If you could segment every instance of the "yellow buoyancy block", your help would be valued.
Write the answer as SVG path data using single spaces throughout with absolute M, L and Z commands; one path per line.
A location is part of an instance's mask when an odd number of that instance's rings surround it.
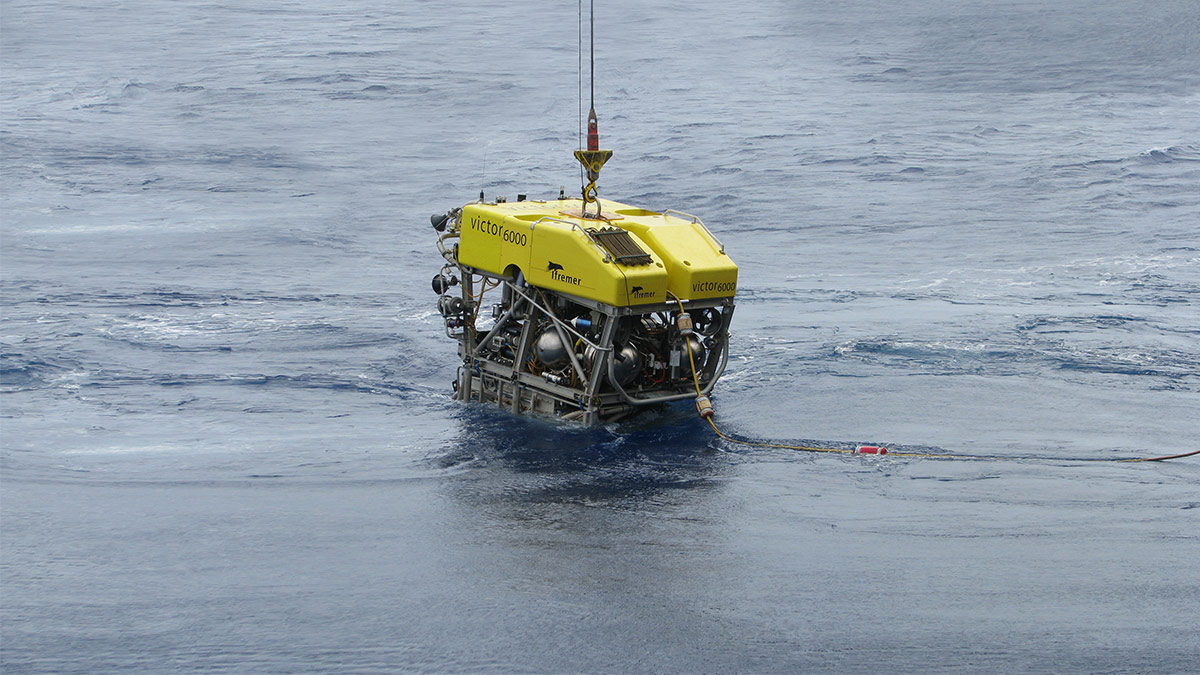
M 602 199 L 604 220 L 579 218 L 582 201 L 569 200 L 474 203 L 464 207 L 459 221 L 460 237 L 457 256 L 459 263 L 498 275 L 511 275 L 520 270 L 529 284 L 615 306 L 666 303 L 668 292 L 684 300 L 732 297 L 736 291 L 737 269 L 718 242 L 698 219 L 680 214 L 653 212 Z

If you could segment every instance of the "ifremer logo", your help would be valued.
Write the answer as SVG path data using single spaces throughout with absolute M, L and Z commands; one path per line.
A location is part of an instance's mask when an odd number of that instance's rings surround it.
M 562 265 L 548 260 L 548 270 L 552 279 L 558 282 L 577 286 L 581 285 L 581 278 L 565 274 L 565 269 Z

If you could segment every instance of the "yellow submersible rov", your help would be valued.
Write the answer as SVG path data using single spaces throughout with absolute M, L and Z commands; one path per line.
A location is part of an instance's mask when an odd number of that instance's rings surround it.
M 518 413 L 541 414 L 592 423 L 619 419 L 648 406 L 695 397 L 700 414 L 712 415 L 708 395 L 726 367 L 738 269 L 719 240 L 697 217 L 673 210 L 655 211 L 597 198 L 596 179 L 612 151 L 599 149 L 594 107 L 588 118 L 587 150 L 575 151 L 588 179 L 580 197 L 530 201 L 520 194 L 515 201 L 481 199 L 430 218 L 438 234 L 437 245 L 446 263 L 432 280 L 447 335 L 457 341 L 462 362 L 454 386 L 456 399 L 492 403 Z M 498 298 L 488 308 L 484 295 L 498 287 Z

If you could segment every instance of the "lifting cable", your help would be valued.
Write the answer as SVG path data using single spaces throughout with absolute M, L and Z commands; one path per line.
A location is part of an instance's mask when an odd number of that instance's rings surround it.
M 860 445 L 852 449 L 796 445 L 753 440 L 724 432 L 719 429 L 714 420 L 715 414 L 707 397 L 702 394 L 690 341 L 685 334 L 684 344 L 687 348 L 693 381 L 697 394 L 697 407 L 702 418 L 706 419 L 716 434 L 721 438 L 732 443 L 754 447 L 785 449 L 815 453 L 875 455 L 890 455 L 902 457 L 973 460 L 1019 460 L 1122 463 L 1154 462 L 1185 458 L 1200 454 L 1200 449 L 1187 452 L 1163 456 L 1126 458 L 1056 457 L 1037 455 L 962 454 L 942 452 L 918 452 L 892 451 L 883 446 L 873 445 Z M 681 315 L 685 314 L 682 302 L 676 295 L 667 293 L 678 304 Z
M 583 0 L 578 0 L 578 33 L 577 37 L 578 53 L 578 77 L 577 81 L 578 95 L 578 143 L 579 149 L 583 149 L 584 145 L 583 122 L 583 112 L 582 108 L 583 96 Z M 583 170 L 581 166 L 581 178 Z
M 578 134 L 579 150 L 584 148 L 583 77 L 583 0 L 578 0 L 578 120 L 579 130 Z M 590 0 L 589 13 L 589 51 L 590 69 L 589 78 L 591 111 L 594 116 L 595 102 L 595 84 L 594 80 L 595 72 L 594 31 L 594 0 Z M 584 168 L 581 164 L 580 171 L 581 183 L 586 184 L 586 173 Z

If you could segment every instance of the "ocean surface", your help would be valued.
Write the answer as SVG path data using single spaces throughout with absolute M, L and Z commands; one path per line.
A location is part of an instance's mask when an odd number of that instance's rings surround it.
M 1200 668 L 1200 461 L 1121 464 L 1086 460 L 1184 453 L 1200 439 L 1200 2 L 1087 1 L 596 1 L 596 100 L 602 144 L 616 151 L 599 180 L 602 197 L 699 214 L 741 266 L 730 366 L 713 398 L 723 430 L 793 444 L 883 443 L 897 449 L 995 455 L 992 461 L 822 455 L 741 446 L 718 439 L 687 403 L 596 429 L 525 418 L 449 398 L 457 360 L 428 283 L 440 266 L 428 217 L 479 197 L 578 194 L 579 10 L 573 3 L 76 1 L 0 0 L 0 670 L 6 673 L 207 672 L 775 673 L 992 672 L 1184 673 Z

